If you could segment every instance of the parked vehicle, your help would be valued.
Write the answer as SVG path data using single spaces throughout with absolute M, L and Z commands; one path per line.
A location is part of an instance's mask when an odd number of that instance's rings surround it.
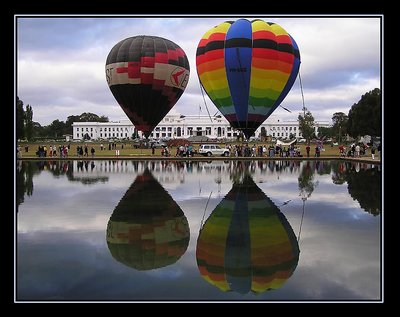
M 199 149 L 198 153 L 205 156 L 209 156 L 209 157 L 213 155 L 220 156 L 229 156 L 230 152 L 228 148 L 221 148 L 219 145 L 215 144 L 204 144 L 200 146 Z

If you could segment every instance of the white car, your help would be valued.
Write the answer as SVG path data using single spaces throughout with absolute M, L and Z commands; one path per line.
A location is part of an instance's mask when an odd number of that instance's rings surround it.
M 229 156 L 230 152 L 228 148 L 221 148 L 219 145 L 215 144 L 204 144 L 199 147 L 199 151 L 198 153 L 205 156 L 209 156 L 209 157 L 213 155 L 222 156 Z

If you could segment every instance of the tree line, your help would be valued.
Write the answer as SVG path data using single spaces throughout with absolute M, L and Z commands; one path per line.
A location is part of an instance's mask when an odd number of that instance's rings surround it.
M 357 103 L 353 104 L 347 115 L 342 112 L 337 112 L 332 115 L 332 128 L 320 127 L 318 130 L 318 137 L 332 138 L 338 142 L 342 142 L 346 139 L 347 135 L 356 139 L 361 136 L 368 135 L 372 137 L 380 137 L 382 128 L 381 123 L 381 91 L 378 87 L 361 96 L 361 98 Z M 315 137 L 314 132 L 314 118 L 310 110 L 304 109 L 304 113 L 298 115 L 299 128 L 303 136 L 308 142 Z
M 72 122 L 109 122 L 109 118 L 105 116 L 99 116 L 93 113 L 85 112 L 79 115 L 74 115 L 68 116 L 66 121 L 53 120 L 51 124 L 45 126 L 41 126 L 40 123 L 33 121 L 33 112 L 32 108 L 28 103 L 24 109 L 24 102 L 17 96 L 16 111 L 16 129 L 17 139 L 21 140 L 25 139 L 29 141 L 33 141 L 37 139 L 45 139 L 49 138 L 54 139 L 58 139 L 67 134 L 72 134 Z
M 326 128 L 321 126 L 318 131 L 320 137 L 332 138 L 338 142 L 342 142 L 348 135 L 353 138 L 357 138 L 364 135 L 369 135 L 373 137 L 381 137 L 381 91 L 378 87 L 363 95 L 357 103 L 353 104 L 347 115 L 342 112 L 337 112 L 332 115 L 332 127 Z M 72 122 L 110 122 L 107 116 L 99 116 L 93 113 L 85 112 L 79 115 L 74 115 L 68 116 L 65 122 L 57 119 L 47 126 L 42 126 L 37 122 L 33 122 L 33 109 L 29 104 L 24 108 L 24 102 L 17 97 L 16 112 L 17 140 L 25 139 L 29 141 L 48 138 L 57 139 L 66 134 L 72 134 Z M 298 115 L 299 128 L 303 136 L 308 142 L 315 137 L 314 130 L 315 125 L 314 118 L 311 112 L 305 108 L 303 113 Z

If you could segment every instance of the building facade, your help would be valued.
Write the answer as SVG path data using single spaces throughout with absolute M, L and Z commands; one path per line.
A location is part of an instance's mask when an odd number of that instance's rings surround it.
M 163 119 L 154 129 L 149 138 L 157 139 L 188 138 L 192 136 L 205 136 L 211 139 L 236 139 L 240 132 L 232 128 L 227 120 L 221 115 L 211 117 L 202 115 L 182 115 L 175 112 L 167 115 Z M 128 119 L 114 122 L 75 122 L 72 124 L 73 130 L 73 140 L 77 141 L 82 139 L 103 140 L 111 139 L 115 140 L 132 139 L 137 135 L 142 138 L 142 133 L 136 130 L 133 124 Z M 259 138 L 263 135 L 269 136 L 275 138 L 287 139 L 293 137 L 302 138 L 299 126 L 298 121 L 283 121 L 274 116 L 270 116 L 256 131 L 254 137 Z M 330 123 L 327 121 L 315 122 L 315 130 L 317 135 L 319 127 L 329 127 Z

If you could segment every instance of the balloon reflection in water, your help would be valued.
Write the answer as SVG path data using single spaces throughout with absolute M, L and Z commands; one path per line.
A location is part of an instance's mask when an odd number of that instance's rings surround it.
M 175 263 L 185 252 L 188 246 L 190 237 L 189 224 L 182 210 L 168 193 L 153 176 L 147 168 L 144 173 L 137 177 L 114 210 L 107 225 L 107 243 L 112 256 L 118 261 L 137 270 L 149 270 L 163 267 Z
M 244 294 L 250 291 L 257 294 L 268 290 L 280 288 L 293 273 L 299 260 L 299 246 L 293 230 L 283 214 L 255 183 L 249 175 L 245 175 L 242 181 L 235 183 L 230 191 L 210 215 L 201 230 L 198 238 L 196 254 L 198 267 L 203 278 L 223 291 L 234 291 Z

